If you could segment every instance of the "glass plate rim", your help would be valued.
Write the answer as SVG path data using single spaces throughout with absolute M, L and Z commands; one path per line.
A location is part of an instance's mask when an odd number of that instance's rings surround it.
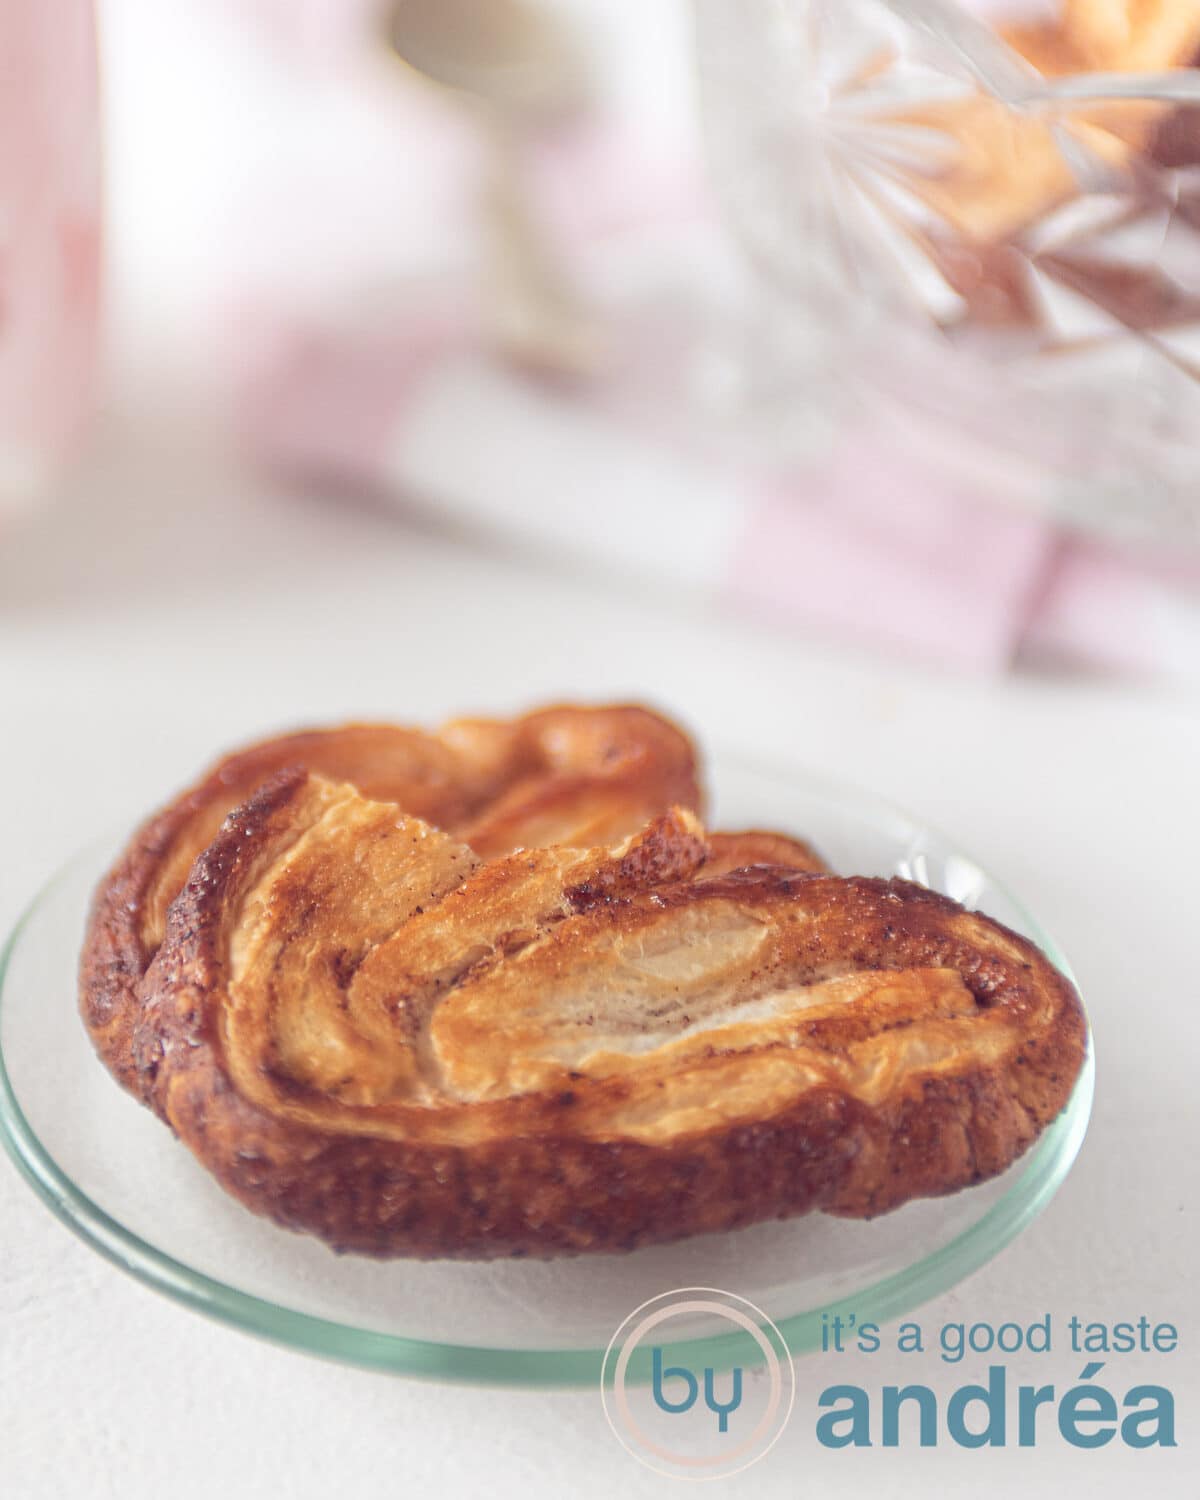
M 0 1040 L 0 1142 L 22 1177 L 61 1222 L 107 1261 L 162 1295 L 215 1321 L 283 1347 L 368 1370 L 466 1384 L 528 1388 L 580 1388 L 600 1383 L 604 1349 L 515 1349 L 441 1342 L 376 1331 L 304 1313 L 241 1290 L 191 1267 L 126 1228 L 91 1199 L 55 1162 L 28 1122 L 16 1096 Z M 980 1219 L 938 1249 L 844 1299 L 775 1321 L 794 1359 L 817 1349 L 820 1316 L 851 1313 L 884 1324 L 947 1290 L 991 1260 L 1040 1215 L 1070 1171 L 1088 1130 L 1094 1092 L 1094 1044 L 1087 1010 L 1086 1059 L 1067 1104 L 1026 1155 L 1020 1175 Z M 1079 990 L 1072 969 L 1056 943 L 1022 903 L 940 829 L 887 798 L 816 770 L 717 751 L 705 760 L 805 785 L 811 790 L 905 822 L 973 863 L 1020 916 L 1030 935 Z M 84 845 L 45 882 L 25 908 L 0 950 L 0 1013 L 11 958 L 31 918 L 99 839 Z M 745 1353 L 738 1334 L 679 1341 L 670 1352 L 695 1364 L 726 1368 Z

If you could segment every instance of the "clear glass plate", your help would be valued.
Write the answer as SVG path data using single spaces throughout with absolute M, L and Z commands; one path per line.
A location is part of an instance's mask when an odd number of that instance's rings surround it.
M 1067 1108 L 1024 1157 L 999 1179 L 949 1197 L 916 1202 L 870 1223 L 813 1216 L 616 1256 L 485 1264 L 384 1262 L 335 1255 L 319 1243 L 256 1218 L 226 1194 L 159 1121 L 118 1087 L 95 1057 L 76 1010 L 76 960 L 91 892 L 118 843 L 108 840 L 77 857 L 34 902 L 0 957 L 0 1136 L 23 1174 L 58 1216 L 101 1254 L 156 1289 L 216 1319 L 303 1350 L 373 1368 L 440 1378 L 514 1385 L 578 1385 L 598 1381 L 605 1346 L 626 1315 L 651 1296 L 684 1286 L 719 1287 L 749 1299 L 776 1321 L 795 1355 L 819 1345 L 822 1314 L 849 1313 L 882 1322 L 902 1315 L 982 1266 L 1038 1215 L 1069 1171 L 1087 1128 L 1093 1093 L 1092 1050 Z M 975 862 L 925 825 L 873 798 L 809 775 L 720 760 L 710 769 L 719 826 L 778 827 L 810 838 L 840 872 L 905 876 L 978 908 L 1032 937 L 1067 974 L 1067 962 L 1046 934 Z M 740 1337 L 697 1325 L 694 1338 L 672 1347 L 694 1364 L 725 1366 L 747 1355 Z

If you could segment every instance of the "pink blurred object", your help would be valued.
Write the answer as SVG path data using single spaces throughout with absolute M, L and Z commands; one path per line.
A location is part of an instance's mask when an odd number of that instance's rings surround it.
M 997 672 L 1022 659 L 1117 673 L 1195 678 L 1200 662 L 1200 565 L 1137 556 L 1065 534 L 1044 520 L 977 500 L 917 453 L 865 431 L 804 471 L 764 478 L 672 445 L 629 418 L 611 392 L 529 379 L 480 350 L 461 305 L 438 308 L 436 297 L 399 327 L 277 327 L 266 340 L 267 358 L 243 387 L 239 418 L 244 440 L 257 460 L 283 474 L 384 495 L 429 509 L 454 526 L 515 541 L 535 551 L 704 594 L 740 612 L 964 670 Z
M 1032 596 L 1053 548 L 1049 527 L 1032 517 L 978 502 L 954 489 L 943 473 L 909 455 L 881 452 L 865 434 L 862 446 L 848 444 L 834 463 L 799 487 L 781 488 L 753 513 L 735 558 L 731 582 L 735 596 L 751 611 L 976 671 L 1003 669 L 1013 660 Z
M 1200 683 L 1200 565 L 1195 558 L 1146 555 L 1135 560 L 1113 548 L 1079 538 L 1059 540 L 1043 590 L 1027 620 L 1026 649 L 1032 658 L 1089 670 Z
M 91 0 L 0 0 L 0 516 L 30 507 L 46 492 L 75 443 L 89 406 L 97 324 L 99 242 L 98 111 L 95 32 Z

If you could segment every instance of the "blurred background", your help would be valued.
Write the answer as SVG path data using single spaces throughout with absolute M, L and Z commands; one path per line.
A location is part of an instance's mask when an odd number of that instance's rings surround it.
M 226 630 L 311 529 L 321 560 L 352 588 L 358 535 L 403 588 L 413 533 L 451 540 L 473 559 L 506 559 L 767 627 L 775 636 L 986 679 L 1016 669 L 1196 684 L 1200 669 L 1200 146 L 1200 7 L 1191 0 L 848 0 L 660 0 L 637 11 L 596 0 L 99 0 L 99 94 L 90 5 L 53 0 L 5 17 L 8 125 L 3 156 L 4 322 L 0 334 L 0 608 L 78 607 L 83 599 L 221 592 Z

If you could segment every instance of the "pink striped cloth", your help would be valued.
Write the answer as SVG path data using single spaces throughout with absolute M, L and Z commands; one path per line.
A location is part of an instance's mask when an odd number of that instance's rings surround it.
M 1113 672 L 1200 678 L 1200 569 L 1071 536 L 1042 519 L 982 501 L 924 459 L 872 440 L 870 431 L 845 435 L 820 463 L 797 475 L 746 473 L 666 441 L 584 387 L 548 388 L 483 353 L 466 317 L 427 310 L 395 329 L 352 329 L 258 319 L 259 355 L 237 401 L 242 439 L 258 462 L 289 477 L 395 497 L 464 526 L 583 564 L 690 587 L 760 618 L 970 670 L 998 671 L 1023 658 Z

